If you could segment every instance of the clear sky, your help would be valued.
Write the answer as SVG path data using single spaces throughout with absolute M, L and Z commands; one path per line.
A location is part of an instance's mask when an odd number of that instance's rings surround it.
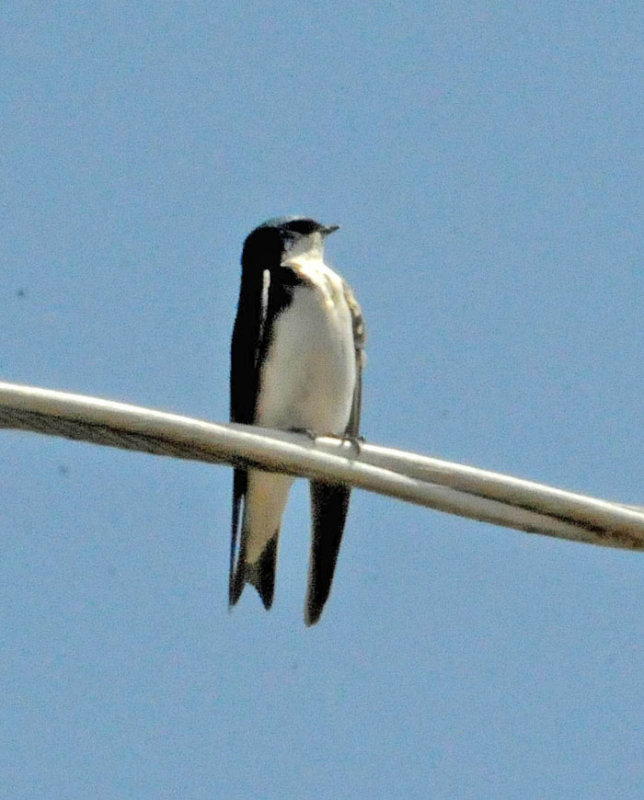
M 643 225 L 643 4 L 631 2 L 500 2 L 461 0 L 387 2 L 9 2 L 0 21 L 2 144 L 0 151 L 0 372 L 2 379 L 112 398 L 215 420 L 228 419 L 229 343 L 239 284 L 239 256 L 245 235 L 266 217 L 297 212 L 343 226 L 328 242 L 327 256 L 355 288 L 369 328 L 362 428 L 369 441 L 407 448 L 625 502 L 644 503 Z M 285 516 L 275 606 L 267 615 L 250 589 L 231 615 L 226 610 L 231 470 L 6 431 L 0 438 L 0 663 L 0 795 L 10 800 L 276 798 L 640 798 L 644 789 L 644 556 L 530 536 L 355 491 L 332 596 L 319 626 L 307 630 L 302 621 L 310 520 L 306 483 L 297 483 Z

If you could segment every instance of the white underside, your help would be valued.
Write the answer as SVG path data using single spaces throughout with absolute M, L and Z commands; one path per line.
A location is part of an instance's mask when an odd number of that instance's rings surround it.
M 305 428 L 317 434 L 343 433 L 349 420 L 355 384 L 355 356 L 351 315 L 346 303 L 339 278 L 325 267 L 326 274 L 320 277 L 327 281 L 332 277 L 338 282 L 335 293 L 308 285 L 297 287 L 294 291 L 292 302 L 275 320 L 269 349 L 261 371 L 256 424 L 276 428 Z
M 315 283 L 296 287 L 291 304 L 274 321 L 270 344 L 261 372 L 255 424 L 282 429 L 305 429 L 319 435 L 344 433 L 350 418 L 356 379 L 356 369 L 352 317 L 346 302 L 341 278 L 317 259 L 298 260 L 288 264 Z M 293 478 L 249 470 L 243 526 L 246 533 L 246 561 L 252 564 L 261 556 L 267 542 L 279 527 Z

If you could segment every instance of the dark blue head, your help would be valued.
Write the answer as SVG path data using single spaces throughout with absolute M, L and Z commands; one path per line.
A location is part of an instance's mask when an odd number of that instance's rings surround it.
M 254 230 L 267 229 L 273 229 L 279 231 L 281 235 L 286 237 L 293 236 L 310 235 L 311 233 L 318 232 L 325 236 L 337 230 L 340 227 L 336 225 L 326 226 L 309 217 L 292 215 L 272 218 L 266 221 L 259 226 Z
M 299 216 L 283 216 L 269 219 L 253 230 L 245 240 L 241 263 L 246 266 L 256 265 L 264 269 L 273 265 L 277 266 L 283 259 L 284 254 L 296 248 L 303 251 L 317 246 L 321 249 L 323 239 L 328 235 L 338 229 L 338 225 L 326 226 L 311 218 Z

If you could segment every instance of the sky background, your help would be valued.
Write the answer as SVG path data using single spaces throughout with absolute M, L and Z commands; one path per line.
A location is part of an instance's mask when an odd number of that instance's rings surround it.
M 299 212 L 343 228 L 328 241 L 327 257 L 351 283 L 363 307 L 369 336 L 362 428 L 366 439 L 625 502 L 644 503 L 642 320 L 644 316 L 643 230 L 644 8 L 640 2 L 493 2 L 457 0 L 386 2 L 7 2 L 0 18 L 0 271 L 0 375 L 4 380 L 95 395 L 219 421 L 228 419 L 229 343 L 239 287 L 239 256 L 246 233 L 269 216 Z M 231 470 L 7 431 L 0 438 L 0 695 L 0 796 L 13 799 L 219 798 L 641 798 L 644 788 L 644 556 L 526 535 L 355 491 L 332 594 L 319 625 L 307 630 L 302 622 L 310 520 L 306 482 L 297 482 L 285 516 L 274 609 L 267 615 L 250 589 L 230 615 L 227 602 Z

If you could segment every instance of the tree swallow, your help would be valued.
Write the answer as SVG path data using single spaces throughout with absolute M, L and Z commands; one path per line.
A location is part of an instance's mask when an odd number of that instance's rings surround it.
M 312 435 L 334 435 L 355 439 L 359 431 L 362 374 L 365 334 L 361 310 L 348 284 L 322 260 L 325 238 L 338 229 L 303 217 L 283 217 L 268 220 L 250 233 L 244 242 L 240 294 L 231 347 L 231 421 L 279 429 L 307 431 Z M 246 583 L 254 585 L 266 609 L 272 606 L 280 526 L 293 478 L 288 475 L 236 468 L 234 472 L 229 599 L 230 607 L 237 602 Z M 312 536 L 305 615 L 306 625 L 317 623 L 330 591 L 349 504 L 350 489 L 347 485 L 311 480 Z

